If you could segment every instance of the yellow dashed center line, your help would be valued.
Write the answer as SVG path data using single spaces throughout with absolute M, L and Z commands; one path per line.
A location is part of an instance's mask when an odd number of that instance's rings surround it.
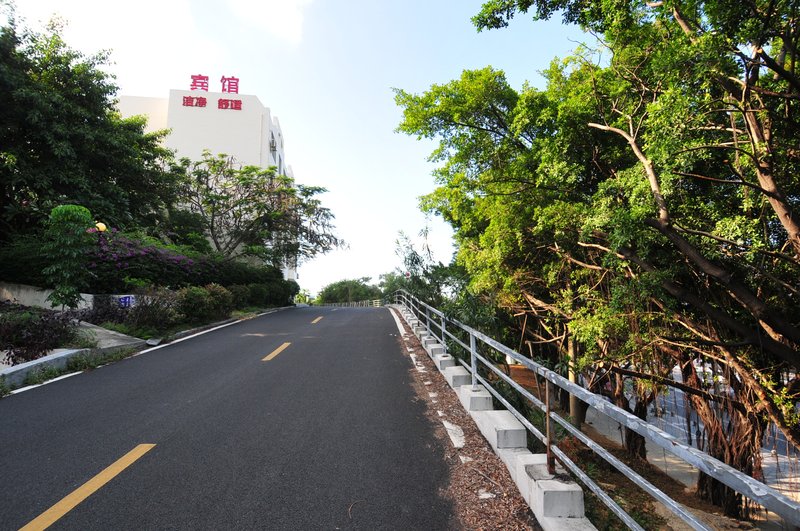
M 313 322 L 312 320 L 312 324 L 316 324 L 317 323 L 323 319 L 323 316 L 319 316 L 321 317 L 317 317 Z
M 277 348 L 271 353 L 261 360 L 264 361 L 269 361 L 276 357 L 279 354 L 291 345 L 291 343 L 290 342 L 286 342 Z
M 44 530 L 50 526 L 111 480 L 153 448 L 156 444 L 140 444 L 80 487 L 68 495 L 21 529 L 20 531 Z

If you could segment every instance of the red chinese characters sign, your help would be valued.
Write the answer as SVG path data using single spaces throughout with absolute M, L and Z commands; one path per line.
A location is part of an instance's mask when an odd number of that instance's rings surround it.
M 192 81 L 190 86 L 190 90 L 197 90 L 208 91 L 209 87 L 208 80 L 209 80 L 208 76 L 200 75 L 192 75 L 191 77 Z
M 183 96 L 183 106 L 194 107 L 206 107 L 207 103 L 207 98 L 202 97 Z
M 242 110 L 242 100 L 226 99 L 218 99 L 218 109 Z
M 233 77 L 227 77 L 223 76 L 220 81 L 222 85 L 222 93 L 233 93 L 238 94 L 239 86 L 239 78 Z
M 223 76 L 220 80 L 223 93 L 234 94 L 238 94 L 239 88 L 239 78 L 231 76 Z M 208 76 L 198 74 L 191 76 L 191 81 L 190 90 L 194 91 L 197 90 L 208 92 L 209 89 Z M 242 100 L 238 99 L 224 99 L 222 98 L 217 100 L 217 108 L 225 110 L 242 110 Z M 184 96 L 182 105 L 186 107 L 207 107 L 207 98 L 203 97 Z

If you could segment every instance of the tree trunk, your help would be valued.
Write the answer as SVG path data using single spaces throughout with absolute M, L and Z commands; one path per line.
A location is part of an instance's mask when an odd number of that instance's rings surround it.
M 580 429 L 582 425 L 585 421 L 588 405 L 581 401 L 576 395 L 569 394 L 569 413 L 571 422 L 576 428 Z M 574 340 L 568 339 L 568 350 L 569 364 L 568 377 L 569 381 L 577 385 L 580 385 L 577 372 L 575 369 L 577 361 L 577 348 Z

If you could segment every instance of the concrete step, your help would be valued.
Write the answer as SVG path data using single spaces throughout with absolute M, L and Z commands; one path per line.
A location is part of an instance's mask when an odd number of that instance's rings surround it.
M 430 348 L 432 346 L 438 344 L 438 340 L 436 337 L 428 335 L 429 336 L 424 336 L 421 340 L 423 346 L 426 350 Z

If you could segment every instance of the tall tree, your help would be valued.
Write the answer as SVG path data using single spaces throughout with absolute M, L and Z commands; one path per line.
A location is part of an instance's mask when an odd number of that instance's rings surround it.
M 117 89 L 112 80 L 101 68 L 108 58 L 106 51 L 88 57 L 68 47 L 61 37 L 61 27 L 58 21 L 51 22 L 45 33 L 37 33 L 20 27 L 12 11 L 0 30 L 0 240 L 9 234 L 43 222 L 53 206 L 64 203 L 85 205 L 97 216 L 117 226 L 154 225 L 164 206 L 174 200 L 178 181 L 169 152 L 159 145 L 164 133 L 145 134 L 143 118 L 122 119 L 115 110 L 113 98 Z
M 274 167 L 266 169 L 255 166 L 240 167 L 233 158 L 220 154 L 215 156 L 206 151 L 202 159 L 196 162 L 184 161 L 187 171 L 182 193 L 185 208 L 198 217 L 214 251 L 230 257 L 254 256 L 275 264 L 308 259 L 342 245 L 342 241 L 333 232 L 333 215 L 316 196 L 324 192 L 324 188 L 298 185 L 289 177 L 277 174 Z
M 795 61 L 796 6 L 779 2 L 729 3 L 530 1 L 488 1 L 475 20 L 480 28 L 501 27 L 519 11 L 530 11 L 540 20 L 558 12 L 598 34 L 612 58 L 604 68 L 579 54 L 547 71 L 547 90 L 511 91 L 501 74 L 486 68 L 417 96 L 399 91 L 397 101 L 405 110 L 402 132 L 441 140 L 433 159 L 445 162 L 436 175 L 439 188 L 425 199 L 422 206 L 441 213 L 456 229 L 460 260 L 473 274 L 472 290 L 502 293 L 497 300 L 509 310 L 527 316 L 521 330 L 534 355 L 572 356 L 571 369 L 581 371 L 588 386 L 611 394 L 614 401 L 626 408 L 623 380 L 634 378 L 638 395 L 633 412 L 641 415 L 662 384 L 683 388 L 704 422 L 705 432 L 698 443 L 711 454 L 748 473 L 760 474 L 760 445 L 766 421 L 774 421 L 794 444 L 800 443 L 800 425 L 795 406 L 800 398 L 797 281 L 800 271 L 795 222 L 798 194 Z M 707 477 L 701 477 L 700 492 L 737 517 L 747 512 L 740 496 Z M 702 375 L 708 366 L 728 383 L 732 397 Z M 671 370 L 677 364 L 683 371 L 682 382 L 672 381 Z M 630 449 L 640 447 L 633 436 Z

